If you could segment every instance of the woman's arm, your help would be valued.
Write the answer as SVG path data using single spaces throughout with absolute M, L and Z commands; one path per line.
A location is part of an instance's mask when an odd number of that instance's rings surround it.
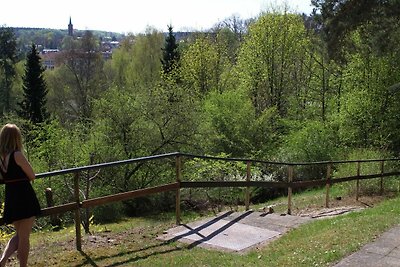
M 35 174 L 32 167 L 29 162 L 24 155 L 20 151 L 16 151 L 14 154 L 14 158 L 16 163 L 20 166 L 27 176 L 31 181 L 35 179 Z

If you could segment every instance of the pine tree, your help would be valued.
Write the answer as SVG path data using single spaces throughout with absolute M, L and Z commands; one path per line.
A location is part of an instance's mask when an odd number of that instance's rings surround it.
M 165 40 L 165 45 L 163 49 L 163 57 L 161 60 L 164 74 L 168 74 L 169 73 L 175 68 L 179 61 L 180 57 L 180 55 L 178 49 L 178 44 L 176 43 L 176 39 L 173 32 L 173 28 L 170 24 L 168 27 L 168 35 Z
M 48 92 L 46 84 L 43 75 L 44 69 L 41 63 L 41 59 L 36 48 L 35 44 L 32 44 L 31 49 L 27 56 L 27 60 L 25 66 L 25 74 L 23 78 L 23 101 L 19 103 L 21 109 L 19 115 L 24 118 L 29 120 L 34 123 L 40 123 L 45 121 L 48 119 L 49 115 L 46 108 L 46 97 Z

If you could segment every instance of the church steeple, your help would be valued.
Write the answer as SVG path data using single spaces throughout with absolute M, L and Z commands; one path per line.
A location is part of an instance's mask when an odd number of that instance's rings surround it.
M 71 18 L 71 16 L 69 21 L 68 28 L 68 34 L 69 36 L 73 36 L 73 26 Z

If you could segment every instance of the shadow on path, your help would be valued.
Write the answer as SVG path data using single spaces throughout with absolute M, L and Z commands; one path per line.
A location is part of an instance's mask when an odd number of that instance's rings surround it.
M 197 246 L 203 243 L 208 241 L 219 234 L 220 234 L 227 229 L 236 223 L 240 221 L 254 212 L 252 211 L 248 211 L 239 216 L 206 236 L 203 235 L 199 232 L 202 230 L 209 227 L 219 221 L 227 217 L 233 213 L 232 211 L 225 213 L 205 223 L 198 227 L 194 228 L 192 228 L 187 225 L 181 225 L 183 226 L 190 230 L 186 233 L 177 236 L 167 241 L 177 241 L 188 236 L 195 234 L 201 237 L 201 239 L 196 241 L 195 241 L 188 246 L 189 249 Z
M 98 263 L 106 259 L 109 259 L 121 257 L 126 257 L 128 254 L 133 256 L 122 261 L 115 262 L 105 266 L 114 267 L 124 265 L 146 259 L 150 257 L 178 251 L 185 249 L 191 249 L 209 240 L 222 232 L 252 213 L 254 211 L 248 211 L 229 222 L 227 224 L 206 236 L 201 235 L 200 231 L 210 226 L 227 217 L 233 213 L 231 210 L 195 228 L 192 228 L 185 224 L 180 225 L 190 230 L 188 232 L 172 238 L 161 243 L 148 246 L 138 249 L 123 252 L 112 255 L 93 257 L 93 258 L 83 251 L 79 252 L 85 259 L 85 261 L 74 267 L 80 267 L 88 265 L 95 267 L 99 267 Z M 183 247 L 171 246 L 171 244 L 192 234 L 198 234 L 202 239 Z M 136 255 L 139 253 L 144 253 L 141 255 Z

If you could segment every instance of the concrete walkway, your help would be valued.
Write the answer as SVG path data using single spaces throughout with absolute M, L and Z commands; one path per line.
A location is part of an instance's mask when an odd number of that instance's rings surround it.
M 373 242 L 368 244 L 363 247 L 357 252 L 345 258 L 333 267 L 357 267 L 361 266 L 366 267 L 391 267 L 400 266 L 400 226 L 397 226 L 384 233 Z
M 292 216 L 288 215 L 282 216 L 278 214 L 270 214 L 252 211 L 242 212 L 223 212 L 215 217 L 178 226 L 167 231 L 162 235 L 157 238 L 168 241 L 177 241 L 189 243 L 191 247 L 197 246 L 204 247 L 213 248 L 226 251 L 243 253 L 259 245 L 263 245 L 277 238 L 289 230 L 297 227 L 313 219 L 306 217 Z

